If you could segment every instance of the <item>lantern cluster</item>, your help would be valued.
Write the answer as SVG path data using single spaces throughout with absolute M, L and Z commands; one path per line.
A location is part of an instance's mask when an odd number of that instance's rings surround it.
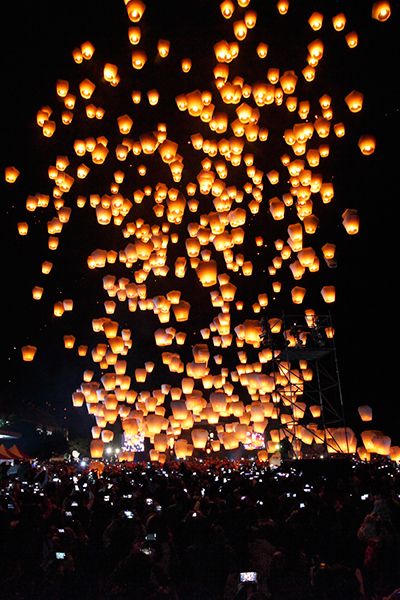
M 364 93 L 348 89 L 337 99 L 317 86 L 321 64 L 328 68 L 323 13 L 305 14 L 311 35 L 303 50 L 302 64 L 283 69 L 269 60 L 273 53 L 268 33 L 250 2 L 225 0 L 219 6 L 225 38 L 214 40 L 210 72 L 203 66 L 201 86 L 190 78 L 196 66 L 195 60 L 179 53 L 173 41 L 164 36 L 147 44 L 146 33 L 151 27 L 143 1 L 131 0 L 125 2 L 130 53 L 128 67 L 102 61 L 89 40 L 71 52 L 76 65 L 76 79 L 56 81 L 54 106 L 41 106 L 36 115 L 37 130 L 45 137 L 59 141 L 59 152 L 47 171 L 48 190 L 26 197 L 26 212 L 48 212 L 47 230 L 49 255 L 57 254 L 63 229 L 84 206 L 98 226 L 100 243 L 85 258 L 87 269 L 100 273 L 97 294 L 101 308 L 90 322 L 97 344 L 78 343 L 79 331 L 63 331 L 62 345 L 87 361 L 80 387 L 72 392 L 72 406 L 86 409 L 93 420 L 91 456 L 100 459 L 119 426 L 126 437 L 144 436 L 150 444 L 150 460 L 165 462 L 169 452 L 182 459 L 197 451 L 214 452 L 239 448 L 258 449 L 260 461 L 277 452 L 283 439 L 289 440 L 298 456 L 310 444 L 325 444 L 329 452 L 396 454 L 389 438 L 376 431 L 364 432 L 361 448 L 351 428 L 323 428 L 320 406 L 304 402 L 304 389 L 313 378 L 312 366 L 303 360 L 297 365 L 281 360 L 276 372 L 276 355 L 263 344 L 259 313 L 274 307 L 268 323 L 272 332 L 281 332 L 279 297 L 312 320 L 313 309 L 303 308 L 307 302 L 335 303 L 337 290 L 330 269 L 335 263 L 337 241 L 325 236 L 324 223 L 332 218 L 336 189 L 329 162 L 341 138 L 345 137 L 365 102 Z M 145 72 L 153 67 L 179 71 L 180 88 L 165 98 L 165 92 Z M 341 234 L 353 236 L 359 232 L 360 222 L 357 207 L 339 209 Z M 341 12 L 332 18 L 334 32 L 344 32 L 348 51 L 358 45 L 358 33 L 349 27 L 347 16 Z M 261 66 L 261 77 L 253 78 L 251 66 L 239 62 L 250 39 L 256 41 L 253 60 Z M 133 351 L 142 344 L 140 322 L 151 332 L 152 351 L 131 363 Z M 80 309 L 71 298 L 53 301 L 51 315 L 61 321 L 67 312 Z M 358 137 L 359 152 L 368 157 L 375 152 L 376 138 L 367 131 Z M 391 15 L 388 2 L 376 2 L 372 11 L 372 18 L 383 22 Z M 47 296 L 45 280 L 32 286 L 32 300 L 44 302 Z M 171 122 L 157 119 L 164 101 L 173 102 Z M 21 173 L 12 165 L 5 170 L 6 183 L 14 184 Z M 23 361 L 32 361 L 38 348 L 28 344 L 22 348 Z M 278 20 L 290 11 L 289 1 L 277 2 Z M 51 274 L 54 259 L 41 262 L 43 280 Z M 153 110 L 154 126 L 145 128 L 140 115 Z M 372 411 L 365 405 L 358 408 L 362 421 L 372 420 Z M 18 234 L 28 236 L 31 227 L 26 220 L 18 222 Z M 63 128 L 74 132 L 72 145 L 63 146 Z M 179 122 L 186 133 L 177 137 L 173 121 Z M 295 343 L 289 331 L 282 331 L 289 347 Z M 310 297 L 309 288 L 317 283 L 318 298 Z M 283 126 L 277 134 L 272 117 Z M 331 340 L 335 332 L 331 327 L 325 334 Z M 120 459 L 133 459 L 128 451 Z M 115 116 L 115 107 L 124 107 Z M 105 105 L 109 93 L 113 101 Z

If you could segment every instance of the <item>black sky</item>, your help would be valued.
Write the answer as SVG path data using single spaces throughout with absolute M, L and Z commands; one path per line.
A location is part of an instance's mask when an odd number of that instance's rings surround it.
M 54 258 L 56 268 L 47 299 L 39 305 L 31 300 L 31 287 L 39 285 L 41 261 L 48 258 L 46 224 L 50 214 L 26 214 L 25 198 L 47 187 L 46 170 L 73 134 L 67 131 L 55 139 L 45 140 L 36 124 L 36 112 L 42 105 L 57 105 L 55 86 L 57 79 L 79 80 L 80 72 L 70 56 L 73 49 L 88 39 L 97 48 L 91 65 L 82 65 L 95 75 L 107 61 L 118 64 L 125 75 L 115 93 L 105 88 L 97 98 L 116 117 L 128 108 L 121 99 L 130 89 L 158 87 L 166 103 L 136 115 L 142 129 L 150 129 L 158 122 L 168 120 L 172 136 L 184 138 L 190 118 L 174 109 L 174 83 L 182 92 L 210 87 L 213 64 L 212 44 L 229 35 L 231 24 L 220 17 L 218 3 L 203 0 L 195 3 L 196 11 L 188 14 L 188 2 L 148 2 L 143 23 L 143 37 L 152 49 L 159 38 L 171 39 L 171 55 L 165 66 L 151 60 L 142 73 L 127 70 L 131 48 L 127 36 L 128 21 L 123 2 L 76 0 L 60 5 L 49 0 L 32 3 L 24 1 L 7 5 L 3 19 L 7 33 L 1 40 L 2 75 L 1 166 L 16 165 L 22 173 L 14 187 L 1 182 L 2 214 L 4 324 L 4 401 L 25 402 L 46 406 L 64 423 L 87 432 L 92 423 L 83 412 L 72 411 L 70 397 L 82 380 L 82 371 L 90 366 L 62 348 L 62 334 L 74 331 L 79 342 L 91 344 L 90 319 L 101 315 L 104 298 L 99 282 L 104 273 L 87 271 L 86 256 L 96 247 L 122 246 L 121 236 L 110 230 L 100 231 L 90 210 L 75 211 L 60 240 L 61 249 Z M 319 291 L 323 284 L 336 283 L 338 301 L 329 308 L 335 328 L 338 365 L 347 419 L 358 428 L 357 405 L 368 404 L 374 408 L 374 427 L 392 436 L 393 443 L 399 443 L 400 404 L 397 387 L 398 349 L 398 270 L 397 265 L 400 212 L 398 206 L 398 151 L 400 106 L 398 76 L 399 4 L 392 1 L 392 19 L 381 24 L 371 18 L 371 2 L 293 2 L 287 17 L 278 16 L 274 3 L 251 2 L 258 12 L 260 31 L 265 25 L 265 39 L 271 47 L 266 66 L 279 66 L 283 70 L 305 64 L 307 42 L 319 36 L 325 40 L 325 52 L 315 89 L 331 94 L 337 121 L 345 121 L 348 133 L 343 140 L 332 140 L 332 156 L 327 174 L 335 183 L 335 199 L 325 213 L 323 242 L 336 242 L 338 268 L 330 271 L 322 264 L 321 273 L 307 279 L 306 285 L 318 300 L 321 313 L 328 310 L 320 301 Z M 345 32 L 354 29 L 359 33 L 359 47 L 349 51 L 343 33 L 335 32 L 329 19 L 343 10 L 349 19 Z M 345 208 L 358 208 L 361 220 L 360 235 L 349 237 L 342 228 L 340 216 Z M 74 314 L 58 321 L 50 315 L 53 300 L 74 297 L 77 308 Z M 356 145 L 360 133 L 373 133 L 377 139 L 377 150 L 372 157 L 362 157 Z M 250 220 L 251 235 L 263 234 L 271 243 L 277 236 L 273 221 Z M 364 111 L 351 116 L 343 99 L 353 89 L 364 92 Z M 279 166 L 279 149 L 266 145 L 265 154 L 258 156 L 267 170 Z M 39 345 L 38 357 L 32 365 L 21 362 L 20 347 L 27 342 Z M 147 327 L 138 323 L 144 346 L 133 350 L 133 361 L 143 361 L 143 353 L 151 351 Z M 322 32 L 312 32 L 306 21 L 313 10 L 323 11 L 326 20 Z M 271 317 L 283 310 L 297 312 L 288 299 L 289 285 L 282 300 L 270 301 Z M 193 68 L 189 78 L 174 75 L 180 57 L 192 56 Z M 243 51 L 237 67 L 252 79 L 259 73 Z M 267 119 L 272 136 L 283 127 L 278 110 Z M 18 237 L 17 222 L 25 219 L 31 224 L 28 238 Z M 264 291 L 261 258 L 255 258 L 259 292 Z M 194 280 L 181 284 L 189 297 Z M 193 328 L 201 322 L 201 312 L 193 314 Z M 161 280 L 159 288 L 163 294 L 168 288 L 167 282 Z

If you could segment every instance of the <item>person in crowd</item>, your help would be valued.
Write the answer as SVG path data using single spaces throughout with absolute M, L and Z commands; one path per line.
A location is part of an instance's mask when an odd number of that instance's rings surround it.
M 213 458 L 178 460 L 172 458 L 164 464 L 140 462 L 123 463 L 105 461 L 101 469 L 71 461 L 58 462 L 42 461 L 21 471 L 21 476 L 3 472 L 0 484 L 0 600 L 205 600 L 364 600 L 395 600 L 400 594 L 400 468 L 394 463 L 383 459 L 367 463 L 353 459 L 340 475 L 323 475 L 323 469 L 305 471 L 290 464 L 276 467 L 250 459 Z

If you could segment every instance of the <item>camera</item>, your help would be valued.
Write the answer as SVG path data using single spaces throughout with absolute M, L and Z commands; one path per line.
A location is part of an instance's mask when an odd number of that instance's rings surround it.
M 257 581 L 257 573 L 255 572 L 241 572 L 240 575 L 240 582 L 244 583 L 247 582 L 256 583 Z

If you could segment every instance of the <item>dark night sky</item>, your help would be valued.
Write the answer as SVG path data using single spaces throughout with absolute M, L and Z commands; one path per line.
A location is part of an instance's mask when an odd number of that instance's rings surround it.
M 134 135 L 152 129 L 159 122 L 167 122 L 171 139 L 183 140 L 199 126 L 186 114 L 176 111 L 174 95 L 196 89 L 212 89 L 213 45 L 219 39 L 233 39 L 230 22 L 219 15 L 219 3 L 204 0 L 194 3 L 197 12 L 188 15 L 188 1 L 148 2 L 142 22 L 144 43 L 150 58 L 142 73 L 129 68 L 131 47 L 127 36 L 128 20 L 122 0 L 75 0 L 61 5 L 48 1 L 9 3 L 3 21 L 9 34 L 1 39 L 2 76 L 1 168 L 14 164 L 22 173 L 14 186 L 1 182 L 2 217 L 4 325 L 3 391 L 5 402 L 29 402 L 49 408 L 62 422 L 87 434 L 92 423 L 83 411 L 72 410 L 70 397 L 82 380 L 82 373 L 91 364 L 62 348 L 62 335 L 74 332 L 78 342 L 91 345 L 100 341 L 90 330 L 92 318 L 104 315 L 101 279 L 106 271 L 88 271 L 85 257 L 96 248 L 122 248 L 127 242 L 116 228 L 98 226 L 92 209 L 73 209 L 71 219 L 60 236 L 60 249 L 48 256 L 46 224 L 56 211 L 27 213 L 24 206 L 27 195 L 51 189 L 46 171 L 57 155 L 72 154 L 70 143 L 75 138 L 89 135 L 87 122 L 78 111 L 69 129 L 60 127 L 53 139 L 45 139 L 36 124 L 36 111 L 43 105 L 57 106 L 56 79 L 67 79 L 75 88 L 82 77 L 100 78 L 105 61 L 119 65 L 122 83 L 114 89 L 100 85 L 93 102 L 104 106 L 112 118 L 133 109 L 127 100 L 131 89 L 160 89 L 160 105 L 149 108 L 144 99 L 134 114 Z M 274 2 L 253 1 L 249 7 L 258 10 L 258 24 L 247 40 L 250 52 L 254 40 L 268 42 L 271 51 L 261 68 L 243 51 L 230 69 L 254 82 L 264 74 L 267 67 L 294 68 L 298 74 L 305 64 L 307 43 L 318 36 L 325 42 L 325 54 L 311 88 L 307 88 L 299 76 L 299 95 L 317 101 L 323 91 L 332 96 L 335 121 L 345 121 L 347 133 L 341 141 L 331 135 L 332 156 L 323 168 L 324 178 L 335 182 L 335 197 L 321 218 L 321 232 L 314 245 L 319 247 L 327 241 L 337 243 L 337 270 L 321 265 L 321 272 L 303 279 L 311 305 L 322 313 L 330 310 L 336 331 L 337 358 L 346 415 L 350 424 L 360 427 L 357 405 L 371 404 L 375 417 L 371 428 L 384 430 L 399 445 L 400 405 L 397 388 L 398 332 L 397 251 L 399 222 L 397 146 L 399 137 L 398 46 L 399 2 L 392 2 L 392 19 L 381 24 L 371 18 L 371 2 L 292 2 L 287 17 L 278 15 Z M 272 258 L 273 240 L 282 236 L 289 221 L 278 223 L 262 212 L 246 224 L 246 255 L 249 259 L 256 246 L 247 242 L 260 234 L 270 243 L 265 255 L 255 256 L 254 289 L 246 280 L 242 296 L 250 299 L 253 292 L 269 291 L 265 270 Z M 265 124 L 271 131 L 265 150 L 253 150 L 264 172 L 277 167 L 283 173 L 279 157 L 286 150 L 279 137 L 289 113 L 282 108 L 266 113 Z M 154 315 L 121 312 L 121 323 L 130 318 L 140 343 L 132 349 L 132 367 L 152 359 L 151 331 L 160 325 Z M 193 343 L 202 341 L 197 329 L 207 326 L 210 319 L 201 320 L 209 292 L 199 289 L 193 296 L 193 320 L 180 328 L 186 331 L 193 327 Z M 290 289 L 295 283 L 287 274 L 281 298 L 269 301 L 268 316 L 300 311 L 310 304 L 295 307 L 290 301 Z M 150 297 L 181 285 L 183 298 L 190 300 L 195 279 L 191 273 L 185 280 L 148 281 Z M 94 168 L 81 193 L 106 189 L 114 169 L 126 167 L 114 163 L 101 169 Z M 358 208 L 361 221 L 360 235 L 348 237 L 340 221 L 344 208 Z M 85 65 L 75 65 L 70 52 L 88 39 L 96 48 L 94 58 Z M 363 157 L 356 146 L 361 133 L 374 133 L 378 148 L 371 157 Z M 364 111 L 351 115 L 343 100 L 353 88 L 364 93 Z M 51 315 L 54 301 L 74 297 L 75 308 L 72 314 L 57 320 Z M 337 302 L 329 307 L 321 301 L 319 288 L 330 283 L 337 285 Z M 157 39 L 171 39 L 171 53 L 164 63 L 154 59 Z M 313 32 L 306 22 L 313 9 L 325 13 L 325 23 L 321 32 Z M 27 343 L 38 345 L 38 355 L 32 364 L 22 363 L 19 347 Z M 335 32 L 329 19 L 343 10 L 349 19 L 345 32 Z M 39 269 L 42 260 L 54 259 L 54 276 L 44 281 Z M 359 46 L 353 50 L 348 49 L 343 36 L 353 29 L 359 33 Z M 31 287 L 45 283 L 45 294 L 41 304 L 32 302 Z M 194 63 L 190 75 L 179 73 L 179 59 L 190 55 Z M 17 222 L 25 220 L 31 225 L 27 238 L 17 234 Z M 160 373 L 153 376 L 154 388 L 167 381 Z M 97 135 L 108 134 L 107 125 L 99 121 Z M 287 191 L 281 186 L 276 190 L 269 188 L 267 198 Z M 145 183 L 131 175 L 131 190 Z M 149 172 L 156 174 L 156 166 L 149 157 Z M 74 204 L 78 191 L 72 190 L 70 206 Z M 130 276 L 122 267 L 117 276 Z M 155 184 L 156 175 L 145 181 Z M 160 170 L 160 181 L 168 174 Z

